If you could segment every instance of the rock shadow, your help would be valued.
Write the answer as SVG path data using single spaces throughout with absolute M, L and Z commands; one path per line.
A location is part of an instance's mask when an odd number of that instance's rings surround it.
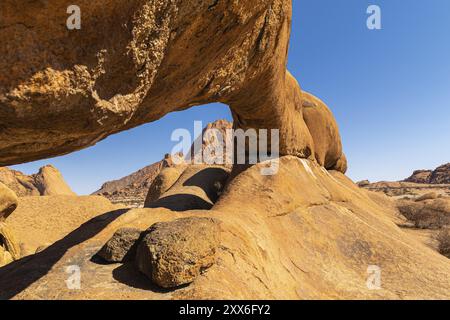
M 201 188 L 207 195 L 210 200 L 214 203 L 218 200 L 219 193 L 223 188 L 229 176 L 229 172 L 222 168 L 207 168 L 200 171 L 189 178 L 182 185 L 188 187 L 192 186 Z
M 213 204 L 205 200 L 198 196 L 190 194 L 177 194 L 164 197 L 149 205 L 148 208 L 164 208 L 179 212 L 187 211 L 192 210 L 210 210 L 213 206 Z
M 37 254 L 23 258 L 5 266 L 0 269 L 0 299 L 10 299 L 27 288 L 32 284 L 48 273 L 51 269 L 64 255 L 69 249 L 93 237 L 103 230 L 108 225 L 116 219 L 127 212 L 130 209 L 122 209 L 103 214 L 92 219 L 85 223 L 75 230 L 70 233 L 62 239 L 56 242 L 41 252 Z
M 182 186 L 175 187 L 178 193 L 166 196 L 164 196 L 147 207 L 152 208 L 164 208 L 180 212 L 192 210 L 210 210 L 218 199 L 220 194 L 224 187 L 229 176 L 229 172 L 223 168 L 205 168 L 194 174 L 185 181 Z M 191 187 L 201 188 L 206 195 L 206 198 L 203 198 L 192 191 Z
M 133 262 L 129 262 L 121 265 L 117 268 L 113 270 L 113 278 L 117 281 L 130 287 L 137 289 L 155 292 L 156 293 L 168 293 L 185 288 L 190 285 L 188 284 L 171 289 L 165 289 L 158 286 L 152 283 L 145 275 L 138 271 L 136 267 Z

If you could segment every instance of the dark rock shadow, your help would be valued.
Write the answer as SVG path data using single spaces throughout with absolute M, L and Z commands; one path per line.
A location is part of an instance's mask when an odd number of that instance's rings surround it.
M 181 286 L 176 288 L 170 289 L 165 289 L 158 286 L 152 283 L 149 278 L 148 278 L 140 272 L 137 269 L 133 262 L 129 262 L 121 265 L 117 268 L 113 270 L 113 278 L 117 281 L 130 287 L 137 289 L 145 290 L 150 291 L 157 293 L 168 293 L 185 288 L 190 285 L 189 284 Z
M 210 210 L 218 199 L 219 195 L 229 176 L 229 172 L 222 168 L 206 168 L 201 170 L 189 178 L 183 183 L 183 187 L 186 187 L 186 192 L 177 194 L 164 197 L 147 206 L 149 208 L 164 208 L 179 212 L 193 210 Z M 203 190 L 207 196 L 206 200 L 194 194 L 190 194 L 189 187 L 197 187 Z
M 88 221 L 62 239 L 56 242 L 41 252 L 37 254 L 23 258 L 5 266 L 0 269 L 0 299 L 10 299 L 24 290 L 49 272 L 54 265 L 58 262 L 69 249 L 93 237 L 103 230 L 108 225 L 120 216 L 127 212 L 130 209 L 122 209 L 103 214 Z
M 222 168 L 207 168 L 202 170 L 195 174 L 184 182 L 182 186 L 192 186 L 201 188 L 207 195 L 208 197 L 213 203 L 217 201 L 219 194 L 226 182 L 229 176 L 229 172 Z M 218 182 L 219 186 L 215 185 Z
M 105 260 L 96 253 L 95 256 L 94 254 L 90 260 L 90 262 L 94 263 L 94 264 L 106 266 L 109 265 L 118 264 L 115 262 L 109 262 Z
M 213 204 L 195 195 L 187 194 L 177 194 L 165 197 L 164 197 L 156 201 L 147 207 L 150 208 L 164 208 L 179 212 L 187 211 L 192 210 L 209 210 L 212 208 Z

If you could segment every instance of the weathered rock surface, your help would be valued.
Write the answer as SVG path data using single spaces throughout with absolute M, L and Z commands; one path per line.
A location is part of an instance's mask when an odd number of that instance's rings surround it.
M 4 222 L 0 222 L 0 267 L 20 258 L 21 256 L 20 247 L 13 232 L 9 226 Z
M 25 197 L 19 198 L 19 205 L 15 212 L 7 219 L 8 226 L 13 230 L 20 245 L 25 246 L 30 253 L 34 253 L 38 247 L 45 245 L 52 244 L 78 229 L 86 222 L 106 212 L 121 209 L 121 206 L 114 205 L 109 201 L 103 197 L 97 196 L 84 196 L 80 197 L 72 196 L 60 196 L 47 196 Z
M 210 210 L 219 197 L 220 193 L 223 189 L 230 174 L 230 170 L 222 166 L 194 165 L 189 165 L 183 172 L 176 181 L 177 172 L 167 172 L 156 181 L 157 186 L 151 187 L 144 207 L 153 208 L 166 208 L 175 211 L 202 210 Z M 157 200 L 153 200 L 156 196 L 158 192 L 153 191 L 159 187 L 159 181 L 163 181 L 163 188 L 159 189 L 162 191 L 168 182 L 175 181 L 173 185 L 169 187 L 167 191 L 162 194 Z M 171 177 L 166 177 L 168 173 Z
M 157 285 L 164 288 L 172 288 L 193 282 L 202 272 L 212 266 L 216 259 L 216 252 L 218 251 L 220 230 L 218 221 L 210 218 L 199 218 L 191 217 L 189 218 L 184 218 L 169 222 L 156 223 L 146 232 L 147 234 L 139 245 L 136 260 L 139 270 L 152 280 Z
M 120 213 L 107 213 L 81 226 L 41 253 L 13 263 L 0 269 L 0 298 L 31 299 L 165 299 L 449 299 L 450 275 L 450 260 L 420 242 L 397 226 L 392 218 L 399 213 L 387 204 L 389 198 L 382 195 L 372 193 L 358 187 L 342 174 L 335 171 L 328 172 L 313 162 L 292 157 L 282 157 L 279 174 L 274 176 L 260 176 L 261 165 L 254 166 L 238 175 L 224 191 L 220 199 L 210 211 L 175 212 L 165 209 L 135 209 Z M 206 217 L 220 219 L 220 243 L 215 264 L 190 285 L 173 291 L 162 291 L 156 288 L 130 264 L 118 265 L 97 264 L 91 259 L 119 228 L 130 227 L 145 230 L 157 222 L 167 222 L 186 217 Z M 66 267 L 75 263 L 82 267 L 83 290 L 69 290 L 64 282 L 67 278 Z M 367 289 L 368 265 L 379 265 L 382 270 L 382 290 Z
M 17 197 L 13 191 L 0 182 L 0 267 L 10 263 L 15 260 L 19 259 L 21 255 L 19 243 L 16 240 L 16 238 L 11 229 L 6 223 L 5 221 L 14 211 L 18 205 L 18 201 Z
M 334 135 L 314 129 L 314 138 L 304 119 L 304 99 L 299 84 L 286 70 L 291 17 L 291 0 L 226 1 L 210 2 L 189 0 L 79 1 L 83 14 L 82 32 L 66 30 L 67 4 L 60 1 L 21 1 L 5 0 L 0 2 L 0 57 L 0 165 L 9 165 L 64 154 L 90 146 L 110 135 L 160 118 L 168 113 L 211 102 L 221 102 L 231 106 L 235 129 L 280 129 L 280 155 L 280 173 L 272 176 L 261 176 L 261 163 L 241 172 L 225 189 L 207 216 L 222 220 L 216 263 L 205 274 L 199 274 L 192 285 L 175 291 L 162 292 L 144 284 L 133 268 L 97 265 L 91 258 L 119 227 L 133 227 L 143 230 L 154 224 L 189 216 L 203 217 L 206 210 L 181 213 L 162 208 L 126 210 L 105 213 L 82 224 L 75 214 L 64 220 L 52 219 L 55 212 L 64 217 L 74 199 L 69 199 L 59 211 L 53 210 L 49 219 L 35 211 L 13 229 L 26 228 L 21 239 L 36 235 L 53 244 L 42 252 L 23 261 L 15 261 L 0 269 L 0 298 L 96 299 L 196 299 L 450 299 L 450 261 L 423 245 L 397 227 L 392 219 L 394 213 L 378 203 L 338 171 L 345 172 L 347 165 L 344 153 L 336 162 L 334 171 L 329 172 L 315 162 L 335 157 L 335 150 L 326 150 L 327 141 L 321 141 L 319 137 L 334 139 Z M 83 268 L 83 290 L 76 291 L 67 289 L 65 267 L 75 264 Z M 383 274 L 382 289 L 374 291 L 367 288 L 367 268 L 371 265 L 381 266 Z M 162 272 L 161 285 L 184 281 L 189 275 L 173 281 Z M 173 263 L 163 264 L 172 276 L 181 271 Z M 177 248 L 181 241 L 173 241 L 167 251 Z M 319 119 L 327 120 L 325 112 L 318 112 Z M 82 209 L 86 215 L 94 214 L 94 210 Z M 71 230 L 59 230 L 63 224 Z M 171 240 L 168 234 L 160 242 Z M 14 213 L 9 219 L 22 216 Z M 189 252 L 181 249 L 176 254 Z
M 338 126 L 334 117 L 330 109 L 322 101 L 311 94 L 303 91 L 303 115 L 307 126 L 313 138 L 314 144 L 315 157 L 319 164 L 330 170 L 334 169 L 346 173 L 346 160 L 343 159 L 343 150 Z M 345 161 L 345 170 L 343 170 L 344 165 L 337 162 L 341 161 Z
M 16 194 L 10 189 L 6 186 L 0 182 L 0 221 L 4 220 L 5 219 L 16 209 L 18 204 L 18 200 Z
M 82 32 L 66 29 L 67 5 L 60 2 L 35 2 L 28 4 L 8 0 L 0 2 L 0 10 L 3 14 L 0 31 L 0 41 L 5 44 L 0 51 L 0 104 L 0 165 L 14 164 L 63 154 L 81 149 L 96 143 L 109 135 L 157 120 L 168 113 L 211 102 L 221 102 L 229 105 L 233 114 L 235 128 L 250 129 L 280 129 L 280 154 L 314 159 L 315 153 L 315 142 L 304 120 L 302 92 L 298 83 L 286 70 L 288 46 L 291 26 L 291 0 L 223 1 L 213 3 L 201 1 L 142 1 L 112 2 L 105 0 L 95 4 L 86 0 L 80 0 L 83 16 Z M 320 141 L 316 141 L 321 147 L 320 154 L 327 153 Z M 345 169 L 342 160 L 339 169 Z
M 166 193 L 177 181 L 184 172 L 185 168 L 176 167 L 174 168 L 167 168 L 161 171 L 159 175 L 155 178 L 148 191 L 145 201 L 144 206 L 149 207 L 153 203 L 162 197 L 162 195 Z
M 437 237 L 438 247 L 438 251 L 443 255 L 450 259 L 450 228 L 448 228 L 443 230 L 439 233 Z
M 14 261 L 14 260 L 9 252 L 2 246 L 0 246 L 0 267 L 4 266 Z
M 39 169 L 38 173 L 30 175 L 26 175 L 21 172 L 4 167 L 0 169 L 0 182 L 2 182 L 12 190 L 20 197 L 27 196 L 36 196 L 65 195 L 76 195 L 67 184 L 59 170 L 53 166 L 48 165 Z
M 121 263 L 130 261 L 135 259 L 137 247 L 141 238 L 142 231 L 138 229 L 134 228 L 121 228 L 115 232 L 111 239 L 106 243 L 98 253 L 98 257 L 99 256 L 108 262 L 115 263 Z

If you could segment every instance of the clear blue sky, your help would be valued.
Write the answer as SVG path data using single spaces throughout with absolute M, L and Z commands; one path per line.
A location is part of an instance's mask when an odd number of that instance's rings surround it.
M 450 0 L 294 0 L 293 28 L 290 53 L 289 69 L 298 79 L 304 89 L 322 98 L 332 109 L 339 123 L 346 153 L 349 159 L 349 176 L 355 180 L 397 180 L 408 176 L 413 169 L 432 168 L 450 161 Z M 93 147 L 66 156 L 20 165 L 13 168 L 29 173 L 36 172 L 40 166 L 50 163 L 59 168 L 72 188 L 79 194 L 88 194 L 98 189 L 103 182 L 124 176 L 142 167 L 158 160 L 176 144 L 170 141 L 170 136 L 174 128 L 184 128 L 193 129 L 193 120 L 201 120 L 205 123 L 222 118 L 231 119 L 228 107 L 216 104 L 214 108 L 199 107 L 178 113 L 171 114 L 159 121 L 110 137 Z M 382 12 L 382 30 L 371 31 L 366 28 L 366 9 L 371 4 L 380 5 Z

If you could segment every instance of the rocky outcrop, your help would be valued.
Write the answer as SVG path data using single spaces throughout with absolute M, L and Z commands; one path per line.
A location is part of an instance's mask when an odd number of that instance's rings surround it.
M 419 183 L 423 184 L 427 184 L 430 182 L 430 178 L 432 173 L 432 170 L 417 170 L 413 172 L 412 176 L 404 180 L 404 182 Z
M 191 217 L 176 220 L 172 222 L 168 222 L 156 223 L 146 232 L 147 234 L 139 245 L 136 260 L 137 268 L 156 284 L 161 287 L 166 288 L 173 288 L 193 282 L 199 275 L 214 264 L 219 244 L 219 232 L 218 221 L 210 218 L 200 218 Z
M 273 176 L 261 176 L 260 171 L 263 164 L 254 166 L 239 174 L 224 190 L 219 200 L 210 211 L 176 212 L 161 208 L 135 209 L 120 213 L 107 213 L 79 227 L 40 254 L 31 257 L 25 261 L 15 262 L 0 269 L 0 298 L 67 299 L 177 299 L 448 299 L 450 283 L 450 260 L 421 243 L 397 226 L 393 221 L 396 211 L 381 201 L 374 202 L 366 190 L 359 188 L 340 172 L 325 170 L 314 162 L 293 157 L 282 157 L 280 161 L 280 172 Z M 149 280 L 138 272 L 132 263 L 121 265 L 100 264 L 91 259 L 118 229 L 127 227 L 145 230 L 156 223 L 174 221 L 180 218 L 205 216 L 220 220 L 220 244 L 217 249 L 215 263 L 189 285 L 174 290 L 162 290 L 151 285 Z M 74 263 L 82 267 L 82 290 L 69 290 L 66 285 L 67 274 L 63 270 Z M 367 286 L 369 266 L 380 266 L 382 274 L 381 290 L 372 290 Z M 389 199 L 381 194 L 378 198 Z
M 117 180 L 104 183 L 100 189 L 92 194 L 95 195 L 101 195 L 107 198 L 113 203 L 122 204 L 132 207 L 142 207 L 149 189 L 162 171 L 168 168 L 176 168 L 178 171 L 180 167 L 184 168 L 184 165 L 179 163 L 183 163 L 183 156 L 179 154 L 172 155 L 166 154 L 163 160 L 143 168 L 132 174 Z M 177 160 L 173 161 L 176 156 Z
M 232 167 L 232 155 L 227 155 L 226 150 L 227 146 L 232 146 L 233 138 L 233 123 L 223 119 L 210 123 L 203 129 L 202 133 L 191 146 L 190 151 L 186 156 L 186 162 L 190 164 L 198 164 L 221 165 L 228 167 Z M 216 153 L 219 149 L 221 152 Z
M 450 162 L 446 164 L 441 166 L 435 169 L 432 173 L 430 179 L 430 183 L 433 184 L 450 184 Z
M 65 181 L 58 169 L 51 165 L 47 165 L 39 169 L 38 173 L 30 175 L 26 175 L 21 172 L 4 167 L 0 169 L 0 182 L 3 183 L 16 193 L 19 197 L 28 196 L 38 196 L 61 195 L 75 195 L 75 194 Z
M 222 166 L 190 165 L 179 176 L 176 180 L 174 179 L 177 175 L 175 172 L 169 179 L 167 176 L 168 172 L 163 172 L 161 177 L 154 182 L 159 186 L 159 181 L 163 181 L 166 186 L 170 180 L 175 182 L 169 188 L 156 199 L 154 190 L 157 187 L 151 187 L 145 203 L 145 207 L 152 208 L 167 208 L 176 211 L 201 210 L 207 210 L 211 209 L 222 191 L 230 174 L 230 170 Z
M 155 178 L 148 191 L 145 201 L 144 206 L 149 206 L 156 201 L 162 197 L 177 181 L 183 173 L 186 167 L 181 168 L 179 167 L 175 167 L 173 168 L 167 168 L 161 171 L 159 175 Z
M 21 252 L 20 247 L 13 232 L 10 227 L 6 224 L 5 220 L 15 211 L 18 205 L 18 199 L 14 192 L 0 182 L 0 267 L 10 263 L 20 258 L 21 256 Z
M 345 155 L 340 153 L 337 126 L 324 104 L 303 92 L 295 79 L 286 70 L 291 17 L 291 0 L 205 1 L 165 1 L 155 0 L 78 2 L 83 9 L 83 32 L 70 31 L 65 28 L 66 8 L 60 1 L 33 1 L 25 3 L 7 0 L 0 2 L 0 11 L 5 13 L 0 22 L 0 81 L 0 165 L 14 164 L 64 154 L 90 146 L 110 135 L 159 119 L 168 113 L 211 102 L 221 102 L 230 106 L 236 129 L 278 129 L 280 133 L 280 165 L 278 174 L 269 176 L 260 175 L 265 163 L 241 169 L 221 192 L 210 179 L 204 188 L 189 183 L 188 169 L 162 197 L 169 193 L 194 195 L 206 201 L 210 210 L 177 211 L 162 207 L 114 211 L 108 204 L 101 215 L 92 208 L 93 200 L 89 198 L 86 209 L 74 198 L 36 197 L 38 204 L 31 203 L 32 215 L 14 214 L 8 218 L 21 241 L 53 244 L 23 261 L 15 261 L 0 269 L 0 299 L 89 299 L 101 297 L 107 299 L 450 299 L 450 263 L 447 259 L 418 242 L 396 226 L 390 209 L 379 204 L 342 174 L 348 168 Z M 118 266 L 98 264 L 93 257 L 119 228 L 146 229 L 153 226 L 136 256 L 139 269 L 160 286 L 170 288 L 186 283 L 190 286 L 164 291 L 147 285 L 129 264 Z M 67 289 L 65 268 L 75 263 L 83 270 L 83 290 Z M 382 269 L 382 286 L 376 290 L 367 285 L 371 265 Z M 222 221 L 219 229 L 202 227 L 204 215 Z M 187 225 L 179 219 L 189 217 L 197 218 Z M 215 239 L 220 233 L 220 244 Z
M 434 170 L 418 170 L 414 172 L 412 176 L 403 181 L 408 182 L 426 184 L 450 184 L 450 163 L 442 165 Z
M 320 165 L 328 169 L 334 169 L 345 173 L 347 169 L 347 160 L 344 158 L 342 145 L 339 130 L 335 119 L 330 109 L 322 101 L 311 94 L 303 91 L 303 115 L 307 126 L 314 142 L 314 146 L 315 158 Z
M 160 161 L 145 167 L 127 176 L 117 180 L 105 182 L 101 187 L 101 188 L 93 193 L 95 195 L 103 195 L 109 198 L 113 195 L 130 192 L 133 190 L 135 193 L 139 193 L 143 189 L 148 189 L 150 185 L 153 180 L 159 173 L 161 169 L 164 165 L 163 160 Z
M 450 164 L 445 164 L 434 170 L 420 170 L 414 171 L 413 175 L 403 181 L 393 182 L 385 181 L 365 184 L 360 186 L 370 190 L 380 192 L 382 192 L 390 196 L 401 197 L 406 197 L 418 199 L 428 194 L 434 193 L 437 197 L 442 196 L 450 197 Z
M 215 154 L 215 150 L 224 150 L 232 138 L 232 135 L 227 130 L 233 129 L 233 124 L 226 120 L 218 120 L 210 123 L 203 129 L 202 133 L 192 145 L 189 152 L 185 157 L 181 152 L 174 155 L 167 154 L 162 161 L 155 163 L 119 180 L 108 182 L 103 185 L 101 189 L 92 194 L 105 196 L 114 203 L 119 203 L 133 207 L 138 207 L 147 206 L 151 203 L 157 200 L 174 185 L 188 165 L 195 164 L 197 158 L 203 164 L 205 154 L 209 161 L 220 164 L 227 170 L 232 167 L 231 163 L 232 159 L 228 159 L 225 152 Z
M 12 262 L 21 258 L 21 252 L 19 244 L 11 228 L 4 222 L 0 222 L 0 267 L 7 264 Z
M 83 8 L 83 32 L 68 30 L 63 23 L 67 20 L 66 8 L 59 2 L 21 4 L 9 0 L 0 2 L 0 11 L 4 13 L 0 30 L 0 41 L 6 44 L 0 48 L 0 126 L 0 165 L 14 164 L 63 154 L 81 149 L 94 144 L 108 136 L 158 119 L 168 113 L 211 102 L 221 102 L 230 106 L 233 114 L 235 128 L 250 129 L 280 129 L 280 154 L 313 159 L 317 153 L 320 161 L 329 161 L 340 158 L 338 151 L 330 142 L 315 141 L 304 119 L 302 92 L 298 83 L 286 70 L 292 11 L 291 0 L 223 1 L 213 3 L 194 1 L 139 1 L 115 2 L 104 0 L 96 4 L 83 0 L 78 5 Z M 324 123 L 314 123 L 314 127 L 328 124 L 331 116 L 320 111 Z M 346 166 L 342 158 L 337 168 L 344 170 Z M 323 148 L 327 145 L 331 145 L 330 153 Z M 105 38 L 105 32 L 115 36 Z
M 450 228 L 442 230 L 437 237 L 438 247 L 438 251 L 444 256 L 445 256 L 450 259 Z
M 363 180 L 356 183 L 359 187 L 366 187 L 370 185 L 370 181 L 368 180 Z

